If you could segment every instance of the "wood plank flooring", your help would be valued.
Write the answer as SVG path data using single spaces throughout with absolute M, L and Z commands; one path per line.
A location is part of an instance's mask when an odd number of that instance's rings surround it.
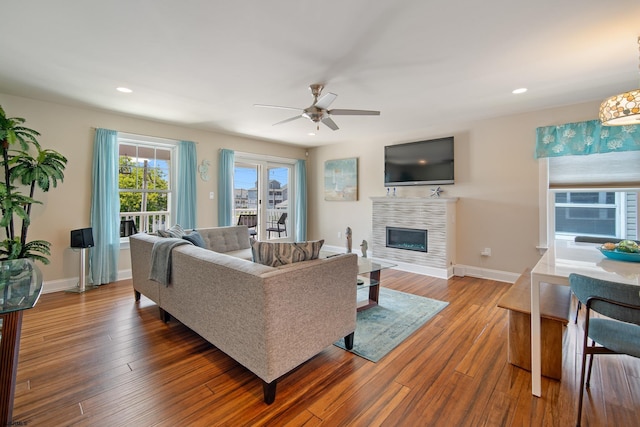
M 58 293 L 43 295 L 35 308 L 24 313 L 13 423 L 31 426 L 257 426 L 574 426 L 577 404 L 581 343 L 581 327 L 569 322 L 564 340 L 563 381 L 543 379 L 543 398 L 532 397 L 530 373 L 507 363 L 507 312 L 495 306 L 510 284 L 465 277 L 446 280 L 387 269 L 382 274 L 382 286 L 450 302 L 446 308 L 377 364 L 332 346 L 280 380 L 276 402 L 268 407 L 262 401 L 262 381 L 175 320 L 165 324 L 160 320 L 157 307 L 146 298 L 135 304 L 130 281 L 116 282 L 82 294 Z M 626 356 L 596 357 L 590 394 L 585 399 L 583 426 L 634 426 L 640 422 L 640 361 Z

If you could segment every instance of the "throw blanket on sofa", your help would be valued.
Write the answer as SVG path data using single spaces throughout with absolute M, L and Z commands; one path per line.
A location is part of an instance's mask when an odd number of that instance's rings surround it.
M 171 280 L 171 254 L 174 247 L 185 244 L 193 244 L 187 240 L 176 238 L 164 238 L 154 243 L 151 254 L 151 266 L 149 275 L 149 279 L 153 280 L 167 286 Z

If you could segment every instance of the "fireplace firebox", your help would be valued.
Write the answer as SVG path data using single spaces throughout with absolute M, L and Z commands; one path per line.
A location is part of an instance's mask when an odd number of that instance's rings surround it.
M 386 247 L 422 252 L 428 252 L 427 248 L 428 230 L 407 228 L 391 227 L 386 226 Z

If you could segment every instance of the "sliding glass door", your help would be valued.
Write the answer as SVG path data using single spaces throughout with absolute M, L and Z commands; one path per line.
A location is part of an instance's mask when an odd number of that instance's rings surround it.
M 292 167 L 291 165 L 267 165 L 267 174 L 268 180 L 266 198 L 266 215 L 267 219 L 265 231 L 266 231 L 266 239 L 278 239 L 290 237 L 292 228 L 289 225 L 291 221 L 289 192 Z
M 294 168 L 292 164 L 282 163 L 238 156 L 237 155 L 234 172 L 234 188 L 235 224 L 247 225 L 252 236 L 259 240 L 293 240 L 293 218 L 292 211 L 294 192 L 292 188 Z

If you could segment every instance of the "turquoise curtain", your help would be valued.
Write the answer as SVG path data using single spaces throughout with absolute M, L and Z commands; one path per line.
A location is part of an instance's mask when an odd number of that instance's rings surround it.
M 295 166 L 296 191 L 295 200 L 295 235 L 296 241 L 305 241 L 307 238 L 307 189 L 306 166 L 306 160 L 297 160 Z
M 235 154 L 233 150 L 223 149 L 220 152 L 218 174 L 218 226 L 229 226 L 233 225 L 234 206 L 234 193 L 233 182 L 234 172 Z
M 185 229 L 192 229 L 196 228 L 196 213 L 197 209 L 196 184 L 197 160 L 196 147 L 195 143 L 190 141 L 179 141 L 178 146 L 177 185 L 176 194 L 176 223 L 181 225 Z
M 117 281 L 119 251 L 120 247 L 120 222 L 119 217 L 120 207 L 118 187 L 118 177 L 119 165 L 117 131 L 102 129 L 96 129 L 95 135 L 94 146 L 92 180 L 91 224 L 94 240 L 94 247 L 90 249 L 89 260 L 89 274 L 91 283 L 98 285 Z
M 570 155 L 584 155 L 602 153 L 640 150 L 640 125 L 618 126 L 603 126 L 598 119 L 584 122 L 571 123 L 554 126 L 540 127 L 536 129 L 536 158 L 565 156 Z

